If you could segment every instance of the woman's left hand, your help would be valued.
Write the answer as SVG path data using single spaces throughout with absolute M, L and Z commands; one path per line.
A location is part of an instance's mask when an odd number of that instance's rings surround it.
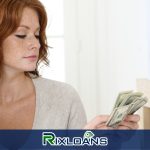
M 140 116 L 136 114 L 132 115 L 128 115 L 125 119 L 126 120 L 122 121 L 116 129 L 122 129 L 120 130 L 124 129 L 128 129 L 126 130 L 133 129 L 138 129 L 139 128 L 138 121 L 140 120 Z

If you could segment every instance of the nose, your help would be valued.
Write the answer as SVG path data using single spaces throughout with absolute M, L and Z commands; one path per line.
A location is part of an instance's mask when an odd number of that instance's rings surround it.
M 28 39 L 28 44 L 29 48 L 28 46 L 29 50 L 34 50 L 32 49 L 39 50 L 41 45 L 40 44 L 39 38 L 38 40 L 35 36 L 33 36 Z

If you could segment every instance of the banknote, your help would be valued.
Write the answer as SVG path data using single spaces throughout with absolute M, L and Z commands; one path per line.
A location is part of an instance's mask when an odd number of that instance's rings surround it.
M 124 98 L 119 106 L 122 106 L 130 104 L 136 100 L 136 98 L 140 97 L 144 94 L 140 92 L 134 92 L 129 94 L 125 97 Z
M 117 98 L 112 112 L 106 124 L 107 126 L 115 128 L 124 120 L 127 115 L 132 114 L 134 113 L 144 105 L 147 103 L 148 99 L 148 98 L 143 96 L 143 93 L 139 92 L 129 91 L 125 91 L 120 93 L 119 93 Z
M 143 106 L 148 102 L 148 101 L 147 97 L 143 97 L 145 98 L 140 99 L 142 98 L 137 99 L 137 100 L 134 104 L 130 111 L 129 110 L 128 114 L 133 114 Z
M 106 124 L 108 125 L 106 126 L 113 127 L 114 128 L 118 126 L 121 121 L 124 120 L 124 119 L 126 116 L 131 107 L 131 105 L 125 105 L 127 106 L 122 106 L 114 109 L 109 119 Z
M 125 92 L 120 92 L 118 95 L 117 99 L 113 108 L 113 109 L 119 106 L 124 98 L 129 94 L 133 92 L 134 91 L 123 91 Z

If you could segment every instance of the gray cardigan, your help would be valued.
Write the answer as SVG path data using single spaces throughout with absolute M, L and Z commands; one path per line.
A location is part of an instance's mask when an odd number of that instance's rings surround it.
M 80 99 L 76 91 L 69 85 L 65 83 L 60 82 L 46 79 L 39 77 L 40 78 L 32 79 L 32 80 L 35 87 L 36 95 L 36 102 L 35 115 L 32 129 L 82 129 L 86 123 L 86 117 L 84 109 Z

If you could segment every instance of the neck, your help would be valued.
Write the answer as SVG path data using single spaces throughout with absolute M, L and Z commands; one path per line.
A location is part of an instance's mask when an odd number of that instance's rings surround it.
M 20 99 L 26 95 L 31 89 L 32 92 L 31 85 L 31 79 L 24 75 L 24 73 L 17 73 L 19 74 L 6 75 L 8 74 L 3 75 L 0 80 L 0 103 L 4 104 L 6 103 L 13 102 Z

